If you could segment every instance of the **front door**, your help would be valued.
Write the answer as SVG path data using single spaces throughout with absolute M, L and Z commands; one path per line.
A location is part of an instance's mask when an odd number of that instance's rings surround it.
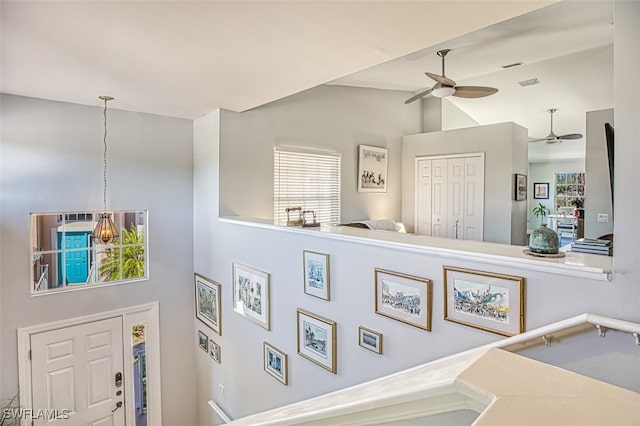
M 58 247 L 65 249 L 65 259 L 64 266 L 66 282 L 68 284 L 80 283 L 84 284 L 87 280 L 89 271 L 89 256 L 88 245 L 90 232 L 83 231 L 79 232 L 74 231 L 64 233 L 64 245 L 62 241 L 62 233 L 58 231 Z M 63 283 L 62 268 L 58 268 L 58 282 Z M 62 266 L 62 254 L 58 254 L 58 264 Z
M 32 400 L 34 409 L 47 410 L 58 413 L 58 420 L 41 418 L 34 421 L 34 425 L 46 425 L 50 423 L 78 426 L 125 426 L 125 387 L 123 381 L 123 354 L 122 317 L 117 317 L 35 334 L 31 335 Z

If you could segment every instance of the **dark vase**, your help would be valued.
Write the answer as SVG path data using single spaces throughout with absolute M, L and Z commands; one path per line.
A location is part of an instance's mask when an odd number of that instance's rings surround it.
M 558 254 L 559 250 L 559 241 L 558 234 L 553 230 L 548 228 L 546 224 L 542 224 L 540 227 L 533 230 L 530 236 L 529 245 L 529 250 L 534 253 L 543 254 Z

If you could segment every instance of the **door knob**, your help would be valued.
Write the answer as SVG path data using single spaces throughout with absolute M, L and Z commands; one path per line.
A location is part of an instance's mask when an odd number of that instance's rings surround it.
M 111 411 L 114 412 L 120 408 L 121 408 L 123 404 L 122 401 L 118 401 L 116 404 L 116 407 Z

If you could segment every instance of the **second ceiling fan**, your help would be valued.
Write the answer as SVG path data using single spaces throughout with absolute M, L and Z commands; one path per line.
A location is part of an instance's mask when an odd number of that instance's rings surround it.
M 565 140 L 575 140 L 583 138 L 583 135 L 578 133 L 566 134 L 558 136 L 554 133 L 553 128 L 553 115 L 557 110 L 557 108 L 552 108 L 547 110 L 550 114 L 550 133 L 546 137 L 529 140 L 529 142 L 539 142 L 544 141 L 550 144 L 563 142 Z
M 445 58 L 450 49 L 438 50 L 437 55 L 442 58 L 442 75 L 438 75 L 433 73 L 428 72 L 424 73 L 436 82 L 433 87 L 419 92 L 404 102 L 406 104 L 411 103 L 428 95 L 441 98 L 451 96 L 466 98 L 478 98 L 488 96 L 497 92 L 498 88 L 479 86 L 456 86 L 456 82 L 450 79 L 445 76 Z

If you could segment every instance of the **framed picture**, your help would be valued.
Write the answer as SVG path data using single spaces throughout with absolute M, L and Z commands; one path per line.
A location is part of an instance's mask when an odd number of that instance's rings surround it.
M 382 354 L 382 334 L 380 333 L 362 326 L 359 326 L 359 345 L 378 354 Z
M 387 175 L 388 149 L 384 148 L 364 145 L 359 145 L 358 180 L 358 192 L 387 192 Z
M 329 255 L 325 254 L 308 251 L 303 251 L 304 283 L 304 293 L 326 300 L 330 300 L 330 286 L 329 259 Z
M 431 330 L 432 281 L 428 279 L 375 268 L 375 312 L 379 314 L 405 323 L 429 331 Z
M 520 174 L 515 174 L 514 183 L 514 200 L 519 201 L 526 200 L 527 196 L 527 176 Z
M 297 309 L 297 351 L 300 355 L 330 371 L 335 374 L 337 371 L 337 327 L 336 322 L 312 313 L 301 309 Z
M 196 310 L 196 317 L 219 335 L 221 335 L 221 319 L 220 296 L 220 284 L 216 283 L 201 275 L 194 273 L 195 296 Z
M 208 340 L 209 340 L 206 334 L 199 330 L 198 333 L 198 342 L 199 346 L 203 351 L 208 352 Z
M 241 315 L 258 324 L 268 330 L 270 329 L 269 284 L 270 278 L 268 273 L 253 268 L 242 264 L 233 263 L 233 296 L 234 310 Z
M 264 370 L 269 374 L 274 377 L 285 385 L 288 385 L 288 355 L 266 342 L 263 343 L 264 356 Z
M 445 320 L 455 322 L 506 336 L 511 336 L 524 331 L 524 278 L 447 266 L 444 267 Z
M 221 363 L 221 355 L 220 346 L 212 340 L 210 338 L 209 343 L 209 353 L 212 358 L 218 363 Z
M 549 197 L 549 183 L 541 183 L 538 182 L 534 183 L 534 189 L 533 193 L 534 195 L 534 199 L 548 199 Z

